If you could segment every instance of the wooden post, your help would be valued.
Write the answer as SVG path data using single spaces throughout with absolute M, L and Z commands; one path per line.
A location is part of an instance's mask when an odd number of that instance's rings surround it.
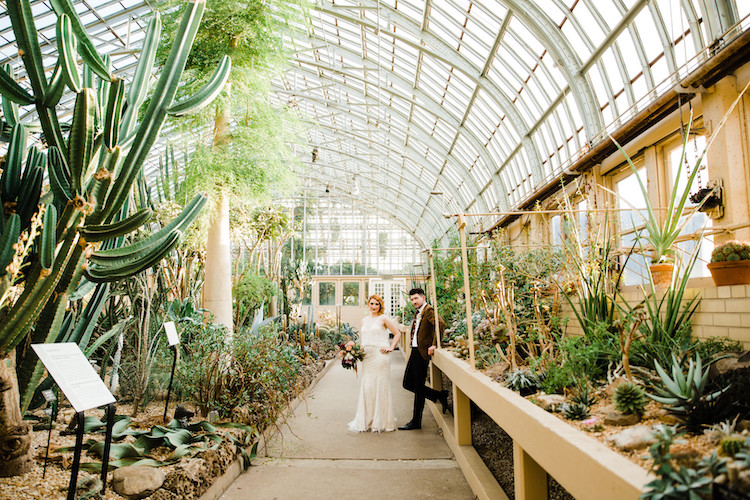
M 435 277 L 434 262 L 434 253 L 432 249 L 429 250 L 430 274 L 431 277 L 430 282 L 431 293 L 433 301 L 433 305 L 435 324 L 435 331 L 437 346 L 437 348 L 441 348 L 441 334 L 439 328 L 439 324 L 438 303 L 437 298 Z
M 462 253 L 462 257 L 464 280 L 464 288 L 466 307 L 466 315 L 469 351 L 469 361 L 470 367 L 474 370 L 476 369 L 475 360 L 474 340 L 472 316 L 470 285 L 466 235 L 466 226 L 463 214 L 458 214 L 458 226 Z
M 453 383 L 453 402 L 454 424 L 454 429 L 456 441 L 459 446 L 468 446 L 472 444 L 471 425 L 471 400 Z
M 548 496 L 547 479 L 547 474 L 545 470 L 525 452 L 521 446 L 514 440 L 513 445 L 514 487 L 516 500 L 547 500 Z

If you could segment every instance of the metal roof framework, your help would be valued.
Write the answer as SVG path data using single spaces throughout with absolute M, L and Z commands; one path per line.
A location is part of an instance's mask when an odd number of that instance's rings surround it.
M 423 244 L 444 236 L 454 222 L 442 217 L 442 212 L 471 214 L 513 209 L 534 196 L 536 190 L 564 172 L 575 160 L 674 86 L 721 47 L 749 27 L 750 2 L 736 0 L 430 0 L 315 0 L 304 25 L 287 39 L 292 52 L 292 68 L 273 83 L 275 104 L 294 106 L 309 125 L 307 145 L 294 145 L 303 161 L 298 173 L 310 191 L 343 198 L 398 222 Z M 83 0 L 74 3 L 100 51 L 111 56 L 114 72 L 127 79 L 133 71 L 151 7 L 145 0 Z M 51 72 L 55 63 L 55 18 L 48 1 L 31 0 L 47 69 Z M 0 63 L 11 62 L 22 80 L 24 74 L 7 14 L 0 9 Z M 170 135 L 167 129 L 147 168 L 147 176 L 156 174 L 159 156 Z M 72 109 L 72 95 L 66 95 L 61 102 Z

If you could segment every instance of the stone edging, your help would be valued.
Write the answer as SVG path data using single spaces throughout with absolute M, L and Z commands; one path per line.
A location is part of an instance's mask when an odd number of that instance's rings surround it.
M 224 474 L 216 479 L 216 480 L 199 498 L 199 500 L 217 500 L 242 473 L 245 470 L 242 456 L 239 456 L 228 468 Z M 280 415 L 280 418 L 291 413 L 297 408 L 334 364 L 338 358 L 334 358 L 327 361 L 323 369 L 317 374 L 308 387 L 295 398 Z M 258 441 L 258 447 L 259 451 L 264 445 L 267 440 L 262 435 Z M 268 435 L 268 440 L 279 431 L 275 430 Z M 253 445 L 245 449 L 249 453 Z

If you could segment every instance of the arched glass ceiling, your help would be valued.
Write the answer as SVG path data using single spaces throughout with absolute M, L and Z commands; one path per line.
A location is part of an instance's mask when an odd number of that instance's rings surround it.
M 715 50 L 748 28 L 749 1 L 704 2 L 699 0 L 318 0 L 306 28 L 307 37 L 292 40 L 295 67 L 275 84 L 279 103 L 295 105 L 315 126 L 309 133 L 310 145 L 318 150 L 315 163 L 306 152 L 304 174 L 349 194 L 355 178 L 368 200 L 381 200 L 425 241 L 442 236 L 452 222 L 442 219 L 440 212 L 482 213 L 515 208 L 613 131 L 672 88 Z
M 298 149 L 305 165 L 299 173 L 323 191 L 377 210 L 389 219 L 397 219 L 423 243 L 444 235 L 453 222 L 442 218 L 441 212 L 481 213 L 516 208 L 590 149 L 661 96 L 671 91 L 685 76 L 749 27 L 750 2 L 740 0 L 489 0 L 316 0 L 301 34 L 288 41 L 293 52 L 293 68 L 275 83 L 275 103 L 295 106 L 310 124 L 309 145 Z M 87 0 L 74 2 L 100 51 L 111 55 L 115 72 L 127 79 L 133 68 L 150 7 L 146 0 Z M 31 0 L 49 72 L 55 64 L 54 18 L 48 1 Z M 0 10 L 0 62 L 11 62 L 20 77 L 24 78 L 8 16 Z

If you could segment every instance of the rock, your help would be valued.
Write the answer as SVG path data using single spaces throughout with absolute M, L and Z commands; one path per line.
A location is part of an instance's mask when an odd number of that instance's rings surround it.
M 536 396 L 537 404 L 542 408 L 547 411 L 553 412 L 558 410 L 561 405 L 565 402 L 565 397 L 561 395 L 553 394 L 552 395 L 542 394 L 543 395 Z
M 650 426 L 642 425 L 637 425 L 624 430 L 607 438 L 616 448 L 625 451 L 630 451 L 644 449 L 656 442 L 656 438 L 654 437 Z
M 684 421 L 675 415 L 663 409 L 659 409 L 652 412 L 652 417 L 667 425 L 671 425 L 684 424 Z
M 676 465 L 697 469 L 698 467 L 698 463 L 701 458 L 701 453 L 697 450 L 689 445 L 684 443 L 674 443 L 670 448 L 670 452 Z
M 631 426 L 636 424 L 640 421 L 640 417 L 635 414 L 625 414 L 617 411 L 613 411 L 605 414 L 603 418 L 603 423 L 607 425 L 618 426 Z
M 112 481 L 115 492 L 128 499 L 139 499 L 147 497 L 152 494 L 161 487 L 165 480 L 165 473 L 159 469 L 146 466 L 131 466 L 127 467 L 122 467 L 115 470 Z
M 750 367 L 750 351 L 747 351 L 740 355 L 732 354 L 728 354 L 728 357 L 720 359 L 712 364 L 709 370 L 709 378 L 715 378 L 713 377 L 724 375 L 734 370 L 736 370 Z
M 503 376 L 505 372 L 509 369 L 510 365 L 504 361 L 496 363 L 485 370 L 485 374 L 489 377 L 498 382 Z
M 605 391 L 608 396 L 611 397 L 613 396 L 615 392 L 617 387 L 624 384 L 628 382 L 627 378 L 620 376 L 612 382 L 606 386 Z

